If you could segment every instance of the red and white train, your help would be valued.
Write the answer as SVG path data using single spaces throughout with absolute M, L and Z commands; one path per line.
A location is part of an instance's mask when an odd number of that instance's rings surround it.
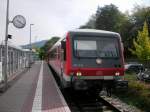
M 97 88 L 101 89 L 105 86 L 106 88 L 110 88 L 115 86 L 116 82 L 119 81 L 120 85 L 124 83 L 124 82 L 125 81 L 121 80 L 124 75 L 124 65 L 123 48 L 120 35 L 118 33 L 100 30 L 86 29 L 76 29 L 78 30 L 69 31 L 64 38 L 58 41 L 49 51 L 49 63 L 51 67 L 52 67 L 59 77 L 62 85 L 62 87 L 66 88 L 71 87 L 78 90 L 96 89 Z

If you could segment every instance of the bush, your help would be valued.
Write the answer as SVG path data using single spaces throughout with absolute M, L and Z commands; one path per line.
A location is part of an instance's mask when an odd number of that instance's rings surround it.
M 120 99 L 121 99 L 128 104 L 131 105 L 135 106 L 141 109 L 141 110 L 150 112 L 150 107 L 149 109 L 150 103 L 150 86 L 147 84 L 143 82 L 139 81 L 136 79 L 136 75 L 134 74 L 127 74 L 125 77 L 125 79 L 129 81 L 129 87 L 127 91 L 128 92 L 123 93 L 125 94 L 120 93 L 116 93 L 115 92 L 116 96 L 120 97 Z

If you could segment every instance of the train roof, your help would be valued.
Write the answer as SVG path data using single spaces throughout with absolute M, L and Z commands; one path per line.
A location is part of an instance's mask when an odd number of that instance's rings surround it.
M 82 34 L 88 34 L 86 33 L 93 34 L 91 33 L 96 34 L 94 33 L 104 35 L 109 36 L 107 35 L 119 36 L 120 38 L 120 34 L 115 32 L 107 31 L 103 30 L 89 29 L 74 29 L 76 30 L 71 30 L 67 32 L 69 33 Z M 64 38 L 60 38 L 53 46 L 53 47 L 48 50 L 51 51 L 52 51 L 55 47 L 59 45 Z M 65 36 L 65 38 L 67 34 L 66 32 Z
M 114 32 L 110 31 L 101 30 L 91 29 L 77 29 L 69 31 L 71 33 L 94 33 L 106 35 L 115 35 L 120 36 L 119 33 Z

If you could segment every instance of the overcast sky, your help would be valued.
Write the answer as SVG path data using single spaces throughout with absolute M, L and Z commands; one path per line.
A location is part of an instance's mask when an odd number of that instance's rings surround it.
M 150 0 L 10 0 L 10 10 L 9 8 L 10 14 L 9 19 L 12 20 L 15 15 L 23 15 L 26 19 L 27 23 L 24 29 L 17 29 L 11 24 L 9 24 L 9 34 L 13 34 L 13 38 L 9 41 L 14 44 L 16 45 L 20 45 L 29 43 L 29 27 L 31 23 L 35 25 L 33 26 L 32 27 L 32 42 L 38 41 L 41 40 L 49 39 L 53 36 L 61 36 L 65 34 L 68 30 L 75 29 L 82 25 L 86 23 L 92 14 L 95 14 L 96 11 L 98 6 L 103 6 L 107 4 L 113 3 L 114 4 L 118 7 L 120 11 L 124 12 L 127 10 L 131 11 L 135 4 L 142 5 L 149 5 L 150 7 Z M 5 25 L 6 5 L 6 1 L 8 0 L 0 0 L 0 41 L 4 40 L 5 29 Z

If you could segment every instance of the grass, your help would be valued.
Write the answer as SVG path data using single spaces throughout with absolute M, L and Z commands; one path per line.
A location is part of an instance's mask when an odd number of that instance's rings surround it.
M 129 87 L 127 91 L 125 92 L 117 92 L 115 93 L 116 95 L 117 96 L 122 100 L 127 103 L 127 104 L 132 105 L 137 107 L 145 112 L 150 112 L 150 107 L 149 109 L 150 105 L 150 84 L 147 84 L 143 82 L 137 80 L 136 75 L 137 74 L 132 73 L 128 73 L 125 75 L 125 79 L 129 81 L 128 86 L 129 84 Z

